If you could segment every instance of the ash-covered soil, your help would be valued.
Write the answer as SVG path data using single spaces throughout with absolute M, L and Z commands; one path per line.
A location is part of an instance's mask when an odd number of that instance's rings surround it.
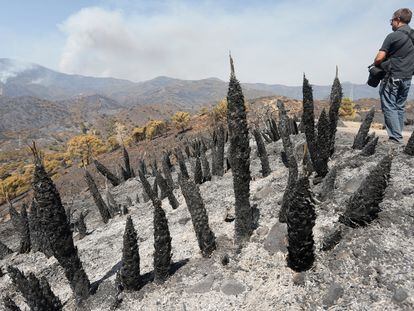
M 231 171 L 200 186 L 209 217 L 210 225 L 217 238 L 218 248 L 208 260 L 201 257 L 189 213 L 180 189 L 174 191 L 181 206 L 173 211 L 166 198 L 162 203 L 167 215 L 172 239 L 174 273 L 164 285 L 156 285 L 149 281 L 139 292 L 124 292 L 118 310 L 361 310 L 414 310 L 414 159 L 398 150 L 392 164 L 391 178 L 378 219 L 365 228 L 351 229 L 333 250 L 326 252 L 320 251 L 322 239 L 335 225 L 347 199 L 357 188 L 372 167 L 391 149 L 382 137 L 375 155 L 361 159 L 354 157 L 360 152 L 351 149 L 353 135 L 339 129 L 336 152 L 329 165 L 348 164 L 338 172 L 334 200 L 316 205 L 317 218 L 314 233 L 316 248 L 316 259 L 313 269 L 299 275 L 286 266 L 286 225 L 279 223 L 277 217 L 288 174 L 280 159 L 281 141 L 267 145 L 272 173 L 264 179 L 260 174 L 260 161 L 256 154 L 256 147 L 252 140 L 251 167 L 252 174 L 251 189 L 251 201 L 260 211 L 259 227 L 255 230 L 249 243 L 239 252 L 233 244 L 234 222 L 224 222 L 225 215 L 233 213 L 234 198 Z M 83 265 L 91 281 L 100 286 L 80 310 L 110 310 L 115 300 L 115 274 L 120 265 L 122 253 L 122 238 L 127 216 L 118 216 L 103 225 L 89 194 L 82 193 L 74 198 L 75 218 L 80 211 L 91 211 L 85 219 L 90 234 L 83 239 L 76 242 Z M 64 310 L 77 310 L 69 284 L 56 260 L 52 257 L 48 259 L 41 253 L 19 254 L 15 253 L 0 261 L 3 272 L 7 265 L 14 265 L 26 272 L 32 271 L 39 276 L 46 276 L 53 290 L 64 303 Z M 153 268 L 153 252 L 152 203 L 136 203 L 128 209 L 138 233 L 141 262 L 141 274 L 147 274 L 148 279 Z M 142 188 L 138 180 L 131 180 L 111 190 L 117 202 L 124 203 L 129 195 L 134 201 L 138 192 L 142 202 Z M 24 300 L 11 284 L 10 278 L 6 275 L 0 278 L 0 296 L 8 294 L 26 311 Z M 9 222 L 1 225 L 0 232 L 2 242 L 14 249 L 18 249 L 18 240 Z M 293 137 L 299 158 L 304 138 L 301 134 Z M 222 259 L 227 254 L 230 262 L 223 266 Z M 311 186 L 316 193 L 320 186 Z

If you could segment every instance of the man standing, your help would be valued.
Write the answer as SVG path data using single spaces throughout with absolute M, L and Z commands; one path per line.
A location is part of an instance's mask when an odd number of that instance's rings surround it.
M 414 74 L 414 33 L 408 25 L 412 17 L 412 12 L 407 8 L 403 8 L 396 11 L 390 21 L 393 32 L 388 35 L 385 39 L 382 46 L 377 55 L 374 62 L 376 66 L 380 66 L 387 71 L 387 74 L 381 83 L 379 93 L 380 91 L 381 106 L 384 116 L 386 129 L 389 137 L 389 141 L 398 144 L 402 144 L 402 132 L 404 124 L 404 114 L 405 104 L 411 84 L 412 75 Z

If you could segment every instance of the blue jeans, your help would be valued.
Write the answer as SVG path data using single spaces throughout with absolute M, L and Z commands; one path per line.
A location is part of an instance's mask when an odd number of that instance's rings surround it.
M 411 84 L 411 79 L 395 79 L 391 77 L 383 79 L 380 86 L 380 92 L 381 108 L 384 115 L 384 119 L 386 128 L 389 138 L 397 141 L 402 142 L 402 132 L 404 124 L 404 113 L 405 105 Z

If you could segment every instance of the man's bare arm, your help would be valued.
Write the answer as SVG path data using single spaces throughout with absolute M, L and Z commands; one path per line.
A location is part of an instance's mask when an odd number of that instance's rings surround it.
M 374 64 L 377 66 L 381 64 L 386 58 L 387 54 L 385 51 L 379 51 L 376 57 L 375 56 Z

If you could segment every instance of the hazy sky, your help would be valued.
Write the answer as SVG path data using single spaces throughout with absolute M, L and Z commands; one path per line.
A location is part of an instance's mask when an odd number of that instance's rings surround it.
M 215 77 L 225 80 L 229 77 L 228 53 L 230 49 L 235 60 L 237 77 L 243 82 L 258 82 L 300 85 L 304 71 L 313 84 L 331 84 L 335 71 L 335 64 L 339 66 L 341 80 L 362 83 L 366 83 L 367 69 L 386 35 L 391 31 L 389 20 L 393 12 L 400 7 L 408 7 L 414 11 L 414 1 L 380 0 L 244 1 L 133 1 L 121 0 L 91 1 L 69 0 L 65 1 L 47 0 L 8 1 L 0 0 L 0 57 L 14 58 L 39 64 L 62 72 L 96 76 L 109 76 L 139 81 L 150 79 L 162 75 L 185 79 L 196 79 Z

